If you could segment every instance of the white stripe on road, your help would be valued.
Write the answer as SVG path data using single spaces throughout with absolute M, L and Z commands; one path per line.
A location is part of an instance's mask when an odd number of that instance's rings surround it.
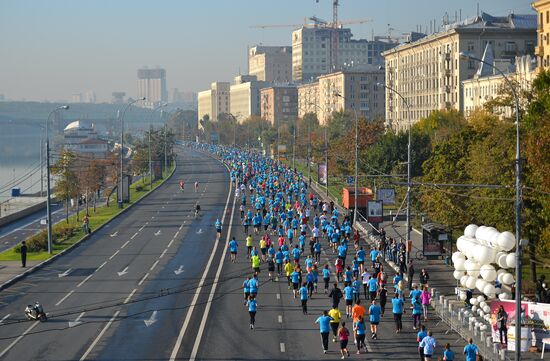
M 112 260 L 120 251 L 121 250 L 117 250 L 114 254 L 109 257 L 109 260 Z
M 172 244 L 174 240 L 175 239 L 172 239 L 167 246 L 168 249 Z
M 96 272 L 106 265 L 107 263 L 107 261 L 103 262 L 95 271 Z
M 135 293 L 137 290 L 138 289 L 133 289 L 131 292 L 124 301 L 123 303 L 125 304 L 128 303 L 131 298 Z
M 130 239 L 131 240 L 133 240 L 139 233 L 139 231 L 135 233 Z
M 113 322 L 120 312 L 121 311 L 116 311 L 112 317 L 101 331 L 99 335 L 96 338 L 80 359 L 80 361 L 82 361 L 86 359 L 96 345 L 107 330 Z
M 278 315 L 278 323 L 282 323 L 283 322 L 282 315 Z
M 281 353 L 285 353 L 286 350 L 285 345 L 284 343 L 280 343 L 280 349 Z
M 151 271 L 156 267 L 159 262 L 159 260 L 156 260 L 150 268 L 150 272 Z
M 7 315 L 3 317 L 0 321 L 0 324 L 2 324 L 5 320 L 11 316 L 11 314 L 7 314 Z
M 74 293 L 74 290 L 72 290 L 67 294 L 60 300 L 54 305 L 57 306 L 58 306 Z
M 166 253 L 168 249 L 167 248 L 165 249 L 164 250 L 159 257 L 160 260 Z
M 281 297 L 280 293 L 277 293 L 276 295 L 276 299 L 279 300 L 281 299 Z
M 3 350 L 0 354 L 0 359 L 27 334 L 33 329 L 41 323 L 39 322 L 35 322 L 28 328 L 18 337 Z
M 125 242 L 121 247 L 121 249 L 125 248 L 127 246 L 125 245 L 129 245 L 127 244 L 131 241 L 129 240 Z
M 76 286 L 79 287 L 81 286 L 93 276 L 93 274 L 92 274 L 88 276 L 82 281 Z
M 143 278 L 139 281 L 138 286 L 141 286 L 146 279 L 149 275 L 149 273 L 146 273 Z

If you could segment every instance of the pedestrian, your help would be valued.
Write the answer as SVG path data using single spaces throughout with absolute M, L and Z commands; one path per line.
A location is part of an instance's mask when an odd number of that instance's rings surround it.
M 445 349 L 443 353 L 443 361 L 454 361 L 455 355 L 453 351 L 451 350 L 450 345 L 448 342 L 445 346 Z
M 235 239 L 235 237 L 232 237 L 232 239 L 229 243 L 230 254 L 230 258 L 231 262 L 235 263 L 236 261 L 237 252 L 238 248 L 238 244 Z
M 473 343 L 473 339 L 471 338 L 470 338 L 467 345 L 464 348 L 464 352 L 463 352 L 466 357 L 466 361 L 476 361 L 476 360 L 478 353 L 478 347 Z
M 423 313 L 425 322 L 428 321 L 428 309 L 430 304 L 431 296 L 431 295 L 428 289 L 428 286 L 425 286 L 420 297 L 421 298 Z
M 299 289 L 301 274 L 298 270 L 300 269 L 297 266 L 291 274 L 291 278 L 293 294 L 294 298 L 297 298 L 299 291 Z
M 244 298 L 244 305 L 247 305 L 247 303 L 249 299 L 250 293 L 250 289 L 249 285 L 251 277 L 247 277 L 245 281 L 243 282 Z
M 328 296 L 332 298 L 332 307 L 334 308 L 338 308 L 339 303 L 343 295 L 342 291 L 338 288 L 338 284 L 336 283 L 334 283 L 331 291 Z
M 26 267 L 26 263 L 27 255 L 28 248 L 25 241 L 22 241 L 21 244 L 20 248 L 21 260 L 22 267 Z
M 413 325 L 413 329 L 416 330 L 421 327 L 421 317 L 423 310 L 423 308 L 420 299 L 419 299 L 415 297 L 415 298 L 412 299 L 412 307 L 413 307 L 412 311 Z
M 328 317 L 328 313 L 325 309 L 325 311 L 323 311 L 323 315 L 318 318 L 314 323 L 319 324 L 320 336 L 321 334 L 323 352 L 326 354 L 328 351 L 328 342 L 330 330 L 330 322 L 332 319 L 329 315 Z
M 289 260 L 285 260 L 285 264 L 284 268 L 287 279 L 288 289 L 291 290 L 292 288 L 292 280 L 291 276 L 294 271 L 294 266 Z
M 307 283 L 304 282 L 302 286 L 299 290 L 301 303 L 303 314 L 306 315 L 308 314 L 307 308 L 308 294 Z
M 82 226 L 85 234 L 91 234 L 91 230 L 89 226 L 89 218 L 86 214 L 83 218 L 83 224 Z
M 378 289 L 378 283 L 376 278 L 370 277 L 369 281 L 368 281 L 370 300 L 372 301 L 376 299 L 376 297 Z
M 350 354 L 347 348 L 348 343 L 349 339 L 349 331 L 346 327 L 344 322 L 343 321 L 341 326 L 338 330 L 338 336 L 340 343 L 340 349 L 342 357 L 340 358 L 344 359 L 346 356 L 350 358 Z
M 436 345 L 436 341 L 433 337 L 431 331 L 428 331 L 428 335 L 422 339 L 419 346 L 423 348 L 424 358 L 425 361 L 430 361 L 432 357 L 435 350 Z
M 508 315 L 504 309 L 503 306 L 504 305 L 500 305 L 497 315 L 498 328 L 499 332 L 499 336 L 501 345 L 507 345 L 508 341 L 507 336 L 507 325 Z
M 372 300 L 372 304 L 369 308 L 369 317 L 371 328 L 371 334 L 372 332 L 371 338 L 373 339 L 377 339 L 377 327 L 380 321 L 381 310 L 380 306 L 376 304 L 376 300 Z
M 257 276 L 257 274 L 254 274 L 252 278 L 250 279 L 248 284 L 250 295 L 251 296 L 255 298 L 257 297 L 259 284 Z
M 412 259 L 409 259 L 409 261 L 407 265 L 408 286 L 408 290 L 412 290 L 413 280 L 415 272 L 415 270 Z
M 425 325 L 422 325 L 420 328 L 419 332 L 417 333 L 417 337 L 416 339 L 418 343 L 418 353 L 420 357 L 420 361 L 424 361 L 424 351 L 423 347 L 420 346 L 421 341 L 425 338 L 428 334 L 426 330 Z
M 341 313 L 338 308 L 331 308 L 333 309 L 329 310 L 328 315 L 332 318 L 330 322 L 330 326 L 332 330 L 333 334 L 333 342 L 336 342 L 338 335 L 338 327 L 340 323 L 341 317 Z
M 400 333 L 402 329 L 402 316 L 405 311 L 404 310 L 404 304 L 403 299 L 399 297 L 399 293 L 396 292 L 394 297 L 392 300 L 392 310 L 394 318 L 394 320 L 396 328 L 396 333 Z
M 365 344 L 366 328 L 363 317 L 361 315 L 356 323 L 355 321 L 354 324 L 354 330 L 356 335 L 357 353 L 358 354 L 360 354 L 362 349 L 365 348 Z
M 327 263 L 322 270 L 323 275 L 324 287 L 324 292 L 325 294 L 328 293 L 330 278 L 330 273 L 329 266 Z
M 251 295 L 247 303 L 250 317 L 250 329 L 254 329 L 256 312 L 257 312 L 257 302 L 253 296 Z
M 420 280 L 420 289 L 424 289 L 425 285 L 427 285 L 430 277 L 428 273 L 425 268 L 422 268 L 419 276 Z
M 344 289 L 343 291 L 345 299 L 346 309 L 346 317 L 348 318 L 350 317 L 352 313 L 353 297 L 353 288 L 351 285 L 347 285 Z
M 256 252 L 251 258 L 251 263 L 254 274 L 255 273 L 259 274 L 260 272 L 260 258 Z
M 273 258 L 272 257 L 268 257 L 267 261 L 268 269 L 268 276 L 270 281 L 273 281 L 273 274 L 275 270 L 275 263 Z
M 382 285 L 378 292 L 379 306 L 380 304 L 381 312 L 381 317 L 383 317 L 385 313 L 385 308 L 387 301 L 387 290 L 385 285 Z

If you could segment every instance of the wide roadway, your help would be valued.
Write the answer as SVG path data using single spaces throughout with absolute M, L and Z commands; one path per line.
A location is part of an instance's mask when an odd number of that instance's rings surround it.
M 0 360 L 150 360 L 169 359 L 178 340 L 178 349 L 184 349 L 194 341 L 196 330 L 205 306 L 204 296 L 210 286 L 214 267 L 208 275 L 204 272 L 213 254 L 217 259 L 222 247 L 222 241 L 217 242 L 213 225 L 217 218 L 224 218 L 224 211 L 230 214 L 232 199 L 227 170 L 220 162 L 205 154 L 187 149 L 179 154 L 176 174 L 151 195 L 99 231 L 78 248 L 9 288 L 1 292 L 0 319 Z M 50 318 L 46 323 L 24 321 L 23 308 L 37 300 L 42 303 Z M 193 208 L 199 200 L 203 214 L 195 219 Z M 186 191 L 182 194 L 177 183 L 181 178 L 186 180 Z M 193 183 L 197 180 L 200 185 L 198 193 L 194 191 Z M 210 265 L 215 266 L 219 262 L 210 261 Z

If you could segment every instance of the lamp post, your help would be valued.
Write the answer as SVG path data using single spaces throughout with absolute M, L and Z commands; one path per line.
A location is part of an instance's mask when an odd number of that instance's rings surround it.
M 398 91 L 393 88 L 381 83 L 377 83 L 377 86 L 381 86 L 394 93 L 401 98 L 403 102 L 407 108 L 408 126 L 408 134 L 407 157 L 407 193 L 406 222 L 406 245 L 407 249 L 406 256 L 406 263 L 410 262 L 409 261 L 409 246 L 411 230 L 410 218 L 411 208 L 411 146 L 411 112 L 409 103 L 406 100 Z
M 51 116 L 55 113 L 60 110 L 69 110 L 69 105 L 64 105 L 56 108 L 50 112 L 46 121 L 46 164 L 47 186 L 47 229 L 48 249 L 48 253 L 52 255 L 52 242 L 51 205 L 51 197 L 50 174 L 50 169 L 49 134 L 49 125 Z
M 515 219 L 516 227 L 515 231 L 516 245 L 516 260 L 515 279 L 516 283 L 515 294 L 515 312 L 516 316 L 515 331 L 515 361 L 521 360 L 521 299 L 522 277 L 521 250 L 522 252 L 521 231 L 521 209 L 522 205 L 521 182 L 520 124 L 519 111 L 519 99 L 515 88 L 508 77 L 499 69 L 492 64 L 485 61 L 465 52 L 460 52 L 459 56 L 463 59 L 476 61 L 485 64 L 498 72 L 503 78 L 509 87 L 514 97 L 516 111 L 515 115 L 516 121 L 516 148 L 515 171 Z
M 120 156 L 120 172 L 119 195 L 120 193 L 119 202 L 119 208 L 123 208 L 123 170 L 124 156 L 123 152 L 124 138 L 124 116 L 129 107 L 133 104 L 139 101 L 145 100 L 147 98 L 144 97 L 134 100 L 126 105 L 122 113 L 120 121 L 121 121 L 121 133 Z
M 353 225 L 355 226 L 357 221 L 358 201 L 358 144 L 358 118 L 356 108 L 353 108 L 355 119 L 355 168 L 354 191 L 354 204 Z M 343 99 L 346 100 L 344 96 L 338 92 L 334 92 L 334 95 Z
M 151 141 L 152 123 L 152 119 L 156 111 L 161 108 L 167 106 L 167 103 L 163 103 L 152 110 L 150 121 L 148 140 L 149 145 L 148 146 L 148 152 L 149 172 L 149 180 L 150 190 L 152 190 L 152 166 L 151 145 Z

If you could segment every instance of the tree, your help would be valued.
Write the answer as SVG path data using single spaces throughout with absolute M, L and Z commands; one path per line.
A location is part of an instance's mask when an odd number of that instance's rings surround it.
M 60 154 L 60 156 L 51 169 L 52 175 L 57 177 L 54 190 L 56 197 L 65 200 L 66 206 L 66 221 L 68 224 L 69 200 L 78 197 L 79 191 L 79 179 L 76 170 L 76 154 L 64 148 Z

